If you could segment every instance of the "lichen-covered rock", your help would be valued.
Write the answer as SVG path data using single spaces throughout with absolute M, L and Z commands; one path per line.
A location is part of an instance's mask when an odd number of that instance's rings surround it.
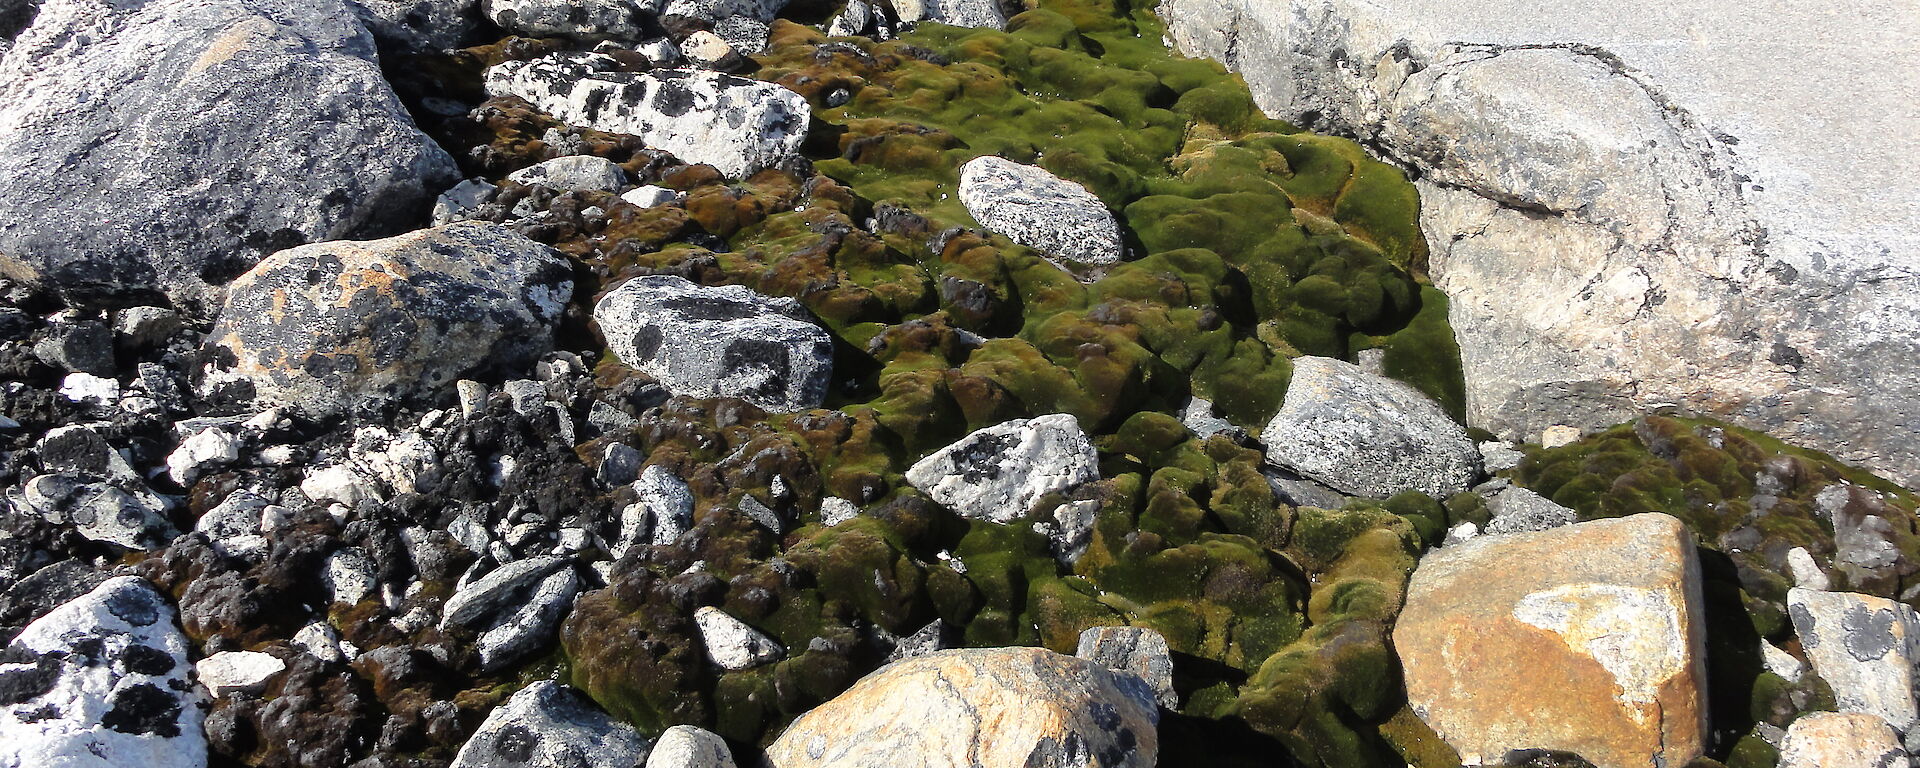
M 370 32 L 385 45 L 403 52 L 424 53 L 459 47 L 475 34 L 479 26 L 478 0 L 352 0 L 351 5 Z
M 612 71 L 612 60 L 591 55 L 557 54 L 534 60 L 505 62 L 488 69 L 485 86 L 490 95 L 519 97 L 564 123 L 613 133 L 633 135 L 688 162 L 709 164 L 727 176 L 744 178 L 797 151 L 807 132 L 810 108 L 805 99 L 784 87 L 701 70 L 657 70 L 641 73 Z
M 1481 469 L 1478 449 L 1463 429 L 1425 395 L 1405 383 L 1367 373 L 1354 364 L 1323 357 L 1304 357 L 1293 360 L 1293 374 L 1281 409 L 1266 426 L 1259 439 L 1268 447 L 1268 460 L 1348 493 L 1383 498 L 1411 489 L 1442 498 L 1465 489 Z
M 1812 713 L 1795 720 L 1787 730 L 1780 747 L 1779 768 L 1894 768 L 1907 764 L 1908 756 L 1897 737 L 1897 733 L 1883 720 L 1874 716 L 1854 713 Z
M 317 417 L 432 394 L 467 376 L 510 373 L 525 369 L 550 348 L 553 330 L 572 291 L 572 270 L 548 248 L 493 224 L 464 222 L 382 240 L 320 243 L 278 252 L 232 283 L 218 322 L 206 340 L 208 363 L 199 386 L 203 397 L 246 399 L 258 405 L 284 405 Z
M 1098 454 L 1075 418 L 1068 414 L 1053 414 L 1029 419 L 1017 419 L 982 429 L 925 457 L 907 470 L 906 479 L 927 495 L 967 518 L 1007 524 L 1026 516 L 1043 496 L 1099 479 Z
M 832 336 L 811 321 L 805 309 L 791 299 L 769 297 L 739 286 L 704 287 L 677 276 L 658 275 L 632 278 L 600 299 L 593 312 L 610 349 L 622 362 L 656 379 L 672 393 L 700 397 L 737 397 L 774 412 L 791 412 L 817 407 L 825 397 L 832 370 Z
M 1915 705 L 1916 663 L 1920 663 L 1920 616 L 1906 604 L 1868 595 L 1793 588 L 1788 594 L 1788 609 L 1795 631 L 1815 672 L 1831 687 L 1838 710 L 1876 715 L 1902 731 L 1920 724 L 1920 709 Z
M 594 190 L 612 192 L 619 192 L 626 185 L 626 175 L 618 165 L 604 158 L 587 155 L 577 155 L 552 159 L 508 174 L 508 180 L 524 184 L 538 184 L 561 190 Z
M 482 7 L 488 18 L 502 28 L 519 34 L 536 37 L 560 36 L 585 40 L 639 41 L 646 36 L 652 16 L 661 6 L 660 0 L 482 0 Z
M 661 734 L 648 757 L 644 768 L 736 768 L 731 753 L 725 741 L 716 734 L 694 726 L 676 725 Z
M 552 642 L 559 627 L 580 589 L 580 578 L 573 568 L 567 567 L 551 573 L 541 580 L 519 600 L 502 608 L 492 625 L 476 639 L 475 646 L 480 658 L 480 670 L 488 672 L 502 671 Z
M 1414 573 L 1392 638 L 1404 664 L 1408 696 L 1414 711 L 1470 764 L 1496 763 L 1513 750 L 1542 749 L 1577 753 L 1601 768 L 1643 768 L 1654 765 L 1680 765 L 1701 755 L 1706 743 L 1705 632 L 1700 570 L 1691 536 L 1677 518 L 1646 514 L 1505 536 L 1482 537 L 1430 553 Z
M 415 127 L 379 70 L 372 39 L 341 0 L 206 0 L 132 4 L 85 0 L 47 1 L 0 64 L 0 176 L 9 182 L 0 202 L 0 264 L 10 276 L 46 285 L 74 302 L 115 302 L 159 295 L 200 307 L 216 301 L 208 287 L 231 280 L 270 252 L 317 240 L 390 234 L 421 218 L 432 195 L 455 177 L 452 159 Z
M 772 662 L 780 658 L 785 651 L 778 642 L 736 618 L 708 605 L 697 610 L 694 616 L 708 658 L 721 668 L 737 671 Z
M 33 622 L 15 639 L 0 670 L 0 696 L 8 705 L 0 713 L 0 765 L 11 767 L 122 768 L 127 765 L 160 768 L 200 768 L 207 763 L 206 738 L 202 731 L 201 698 L 191 680 L 188 641 L 178 627 L 174 608 L 149 584 L 138 577 L 115 577 Z
M 1006 28 L 1007 20 L 997 0 L 897 0 L 891 4 L 898 14 L 899 20 L 909 24 L 921 21 L 930 21 L 957 27 L 1001 29 Z
M 1098 664 L 1036 648 L 997 648 L 944 651 L 896 663 L 862 679 L 846 692 L 795 721 L 767 750 L 768 762 L 776 768 L 861 768 L 884 765 L 906 768 L 941 768 L 977 765 L 1048 767 L 1085 766 L 1145 768 L 1154 764 L 1159 749 L 1158 714 L 1152 692 L 1135 676 L 1110 671 Z
M 968 162 L 961 170 L 959 196 L 973 217 L 988 229 L 1048 255 L 1089 266 L 1105 266 L 1120 262 L 1123 252 L 1117 221 L 1101 200 L 1084 187 L 1038 167 L 1020 164 L 995 156 L 983 156 Z
M 488 616 L 518 607 L 516 597 L 528 592 L 552 574 L 566 567 L 569 561 L 556 555 L 515 561 L 499 567 L 458 589 L 442 606 L 441 626 L 472 625 Z
M 1178 693 L 1174 690 L 1173 665 L 1165 638 L 1152 629 L 1137 627 L 1093 627 L 1080 634 L 1076 656 L 1140 678 L 1152 688 L 1161 706 L 1171 710 L 1179 708 Z
M 650 746 L 646 738 L 629 726 L 612 719 L 566 685 L 540 680 L 515 693 L 506 703 L 492 712 L 454 758 L 450 768 L 492 768 L 509 765 L 531 768 L 574 768 L 578 766 L 640 766 L 647 757 Z

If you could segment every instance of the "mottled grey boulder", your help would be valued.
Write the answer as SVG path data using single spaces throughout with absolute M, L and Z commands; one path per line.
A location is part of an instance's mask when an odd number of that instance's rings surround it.
M 37 515 L 52 524 L 73 526 L 84 537 L 133 549 L 157 550 L 165 545 L 176 534 L 166 515 L 169 504 L 149 487 L 114 447 L 90 426 L 73 425 L 51 429 L 35 444 L 35 452 L 45 473 L 29 478 L 24 484 L 7 490 L 6 500 L 20 512 Z
M 602 297 L 593 314 L 610 349 L 622 362 L 652 377 L 673 394 L 697 397 L 737 397 L 774 412 L 792 412 L 817 407 L 824 399 L 832 371 L 832 339 L 795 300 L 765 296 L 740 286 L 705 287 L 676 276 L 656 275 L 633 278 Z
M 1020 164 L 995 156 L 983 156 L 966 163 L 961 169 L 959 197 L 973 217 L 988 229 L 1049 256 L 1088 266 L 1105 266 L 1119 262 L 1124 252 L 1116 219 L 1103 203 L 1082 185 L 1057 177 L 1042 168 Z
M 552 159 L 509 174 L 508 179 L 523 184 L 539 184 L 559 190 L 588 190 L 616 192 L 626 185 L 626 174 L 618 165 L 604 158 L 586 155 L 577 155 Z
M 383 45 L 405 52 L 427 52 L 460 47 L 467 43 L 479 26 L 478 0 L 352 0 L 352 6 L 362 22 Z
M 491 713 L 456 756 L 449 768 L 579 768 L 583 766 L 640 766 L 647 757 L 650 745 L 645 737 L 626 724 L 615 721 L 567 685 L 542 680 L 525 687 Z
M 1075 656 L 1100 664 L 1112 670 L 1137 676 L 1152 688 L 1160 705 L 1170 710 L 1179 708 L 1179 697 L 1173 686 L 1173 667 L 1169 648 L 1163 636 L 1153 629 L 1138 627 L 1108 627 L 1091 627 L 1080 634 Z
M 1029 419 L 1018 419 L 978 430 L 920 460 L 906 471 L 906 479 L 915 487 L 964 517 L 1006 524 L 1026 516 L 1043 496 L 1099 479 L 1098 454 L 1075 418 L 1068 414 L 1053 414 Z
M 710 164 L 728 177 L 745 177 L 797 152 L 807 132 L 810 108 L 802 96 L 781 86 L 707 71 L 666 69 L 640 73 L 612 71 L 614 62 L 605 56 L 560 53 L 534 60 L 505 62 L 487 70 L 486 91 L 493 96 L 515 96 L 559 120 L 572 125 L 639 137 L 652 147 L 669 151 L 685 162 Z
M 637 41 L 645 35 L 648 22 L 660 7 L 660 0 L 482 0 L 483 8 L 488 18 L 501 27 L 519 34 L 540 37 L 561 36 L 586 40 L 606 40 Z
M 421 219 L 433 194 L 456 178 L 452 159 L 416 128 L 380 73 L 371 37 L 341 0 L 177 0 L 173 2 L 109 3 L 102 0 L 49 0 L 0 62 L 0 212 L 0 272 L 43 284 L 82 304 L 164 296 L 197 307 L 218 302 L 208 289 L 240 274 L 270 252 L 317 240 L 392 233 Z
M 1525 488 L 1510 487 L 1502 490 L 1486 501 L 1492 516 L 1484 532 L 1488 534 L 1503 534 L 1539 531 L 1575 523 L 1579 520 L 1576 512 Z
M 1293 470 L 1346 493 L 1382 498 L 1413 489 L 1441 498 L 1466 489 L 1480 470 L 1480 454 L 1464 430 L 1423 394 L 1403 382 L 1368 374 L 1353 364 L 1331 358 L 1303 357 L 1293 360 L 1294 370 L 1282 407 L 1261 434 L 1269 462 Z
M 572 292 L 571 269 L 553 250 L 498 225 L 463 222 L 382 240 L 320 243 L 278 252 L 232 283 L 218 322 L 204 343 L 208 358 L 198 389 L 207 398 L 249 400 L 258 406 L 285 405 L 310 415 L 337 414 L 358 406 L 430 395 L 466 376 L 521 372 L 550 349 L 552 330 Z
M 199 688 L 193 684 L 187 638 L 177 625 L 175 609 L 150 585 L 138 577 L 116 577 L 34 621 L 16 637 L 0 667 L 0 688 L 8 705 L 0 709 L 0 764 L 9 768 L 128 768 L 198 768 L 208 761 Z
M 724 739 L 713 733 L 697 727 L 688 725 L 675 725 L 661 734 L 646 762 L 645 768 L 735 768 L 735 763 Z
M 1817 591 L 1797 587 L 1788 591 L 1788 614 L 1814 671 L 1831 687 L 1838 710 L 1878 715 L 1893 727 L 1904 731 L 1920 725 L 1920 710 L 1915 701 L 1916 663 L 1920 663 L 1920 615 L 1905 604 L 1865 594 Z

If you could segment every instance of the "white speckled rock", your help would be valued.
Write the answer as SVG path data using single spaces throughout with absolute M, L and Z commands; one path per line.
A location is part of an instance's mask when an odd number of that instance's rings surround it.
M 617 192 L 626 185 L 626 174 L 618 165 L 607 159 L 589 155 L 574 155 L 545 161 L 509 174 L 507 179 L 523 184 L 537 184 L 560 190 L 587 190 Z
M 648 23 L 661 6 L 660 0 L 482 0 L 482 8 L 488 18 L 501 27 L 524 35 L 544 37 L 559 36 L 585 40 L 607 39 L 637 41 L 645 35 Z
M 997 0 L 891 0 L 901 22 L 908 24 L 923 21 L 931 21 L 958 27 L 1005 29 L 1006 19 Z
M 176 623 L 176 611 L 150 584 L 136 577 L 116 577 L 34 621 L 12 643 L 16 650 L 0 668 L 0 688 L 5 689 L 8 706 L 0 709 L 0 767 L 17 768 L 203 768 L 207 761 L 206 739 L 202 729 L 202 696 L 189 675 L 188 642 Z
M 907 470 L 906 477 L 912 485 L 963 517 L 1005 524 L 1024 517 L 1045 494 L 1062 491 L 1098 479 L 1098 454 L 1073 415 L 1053 414 L 1029 419 L 1018 419 L 978 430 L 920 460 Z
M 1268 449 L 1267 460 L 1348 493 L 1383 498 L 1410 489 L 1441 498 L 1466 489 L 1480 470 L 1480 453 L 1464 430 L 1423 394 L 1403 382 L 1366 373 L 1354 364 L 1325 357 L 1303 357 L 1293 360 L 1294 372 L 1281 409 L 1267 425 L 1260 438 Z
M 643 73 L 604 71 L 610 61 L 590 55 L 557 54 L 529 61 L 508 61 L 488 69 L 485 82 L 489 95 L 520 97 L 555 118 L 572 125 L 639 137 L 650 146 L 669 151 L 685 162 L 710 164 L 727 176 L 743 178 L 798 151 L 808 128 L 810 108 L 804 97 L 781 86 L 707 71 L 662 69 Z
M 725 742 L 721 737 L 698 727 L 687 725 L 676 725 L 661 734 L 646 762 L 645 768 L 735 768 L 735 763 Z
M 262 690 L 271 678 L 285 670 L 285 663 L 270 654 L 251 651 L 225 651 L 208 656 L 195 664 L 195 672 L 200 683 L 216 697 L 242 692 L 256 693 Z
M 351 606 L 372 595 L 377 583 L 372 563 L 363 550 L 357 547 L 346 547 L 331 553 L 325 561 L 321 575 L 322 583 L 327 589 L 333 603 Z
M 778 642 L 736 618 L 710 606 L 697 609 L 694 617 L 709 659 L 724 669 L 738 671 L 779 660 L 786 651 Z
M 1831 686 L 1838 710 L 1876 715 L 1895 728 L 1905 730 L 1920 725 L 1920 713 L 1915 700 L 1915 664 L 1920 662 L 1920 615 L 1904 604 L 1870 595 L 1793 588 L 1788 592 L 1788 613 L 1814 672 Z
M 981 156 L 965 164 L 960 171 L 959 196 L 971 215 L 988 229 L 1051 257 L 1096 267 L 1119 263 L 1123 253 L 1117 221 L 1104 204 L 1083 186 L 1056 176 L 1042 168 L 1020 164 L 995 156 Z
M 628 768 L 641 765 L 647 757 L 650 745 L 645 737 L 626 724 L 614 720 L 568 686 L 547 680 L 530 684 L 492 712 L 456 756 L 449 768 L 580 768 L 584 766 Z
M 1864 714 L 1819 712 L 1804 715 L 1791 724 L 1781 745 L 1778 768 L 1897 768 L 1907 765 L 1907 753 L 1898 740 L 1896 732 L 1879 718 Z
M 740 286 L 705 287 L 676 276 L 656 275 L 632 278 L 604 296 L 593 312 L 610 349 L 622 362 L 654 378 L 674 394 L 698 397 L 737 397 L 773 412 L 793 412 L 817 407 L 824 399 L 832 370 L 832 337 L 793 299 L 768 297 Z
M 1403 663 L 1409 701 L 1415 712 L 1471 765 L 1501 762 L 1511 749 L 1544 749 L 1575 752 L 1601 768 L 1646 768 L 1657 765 L 1683 765 L 1700 755 L 1706 742 L 1705 632 L 1700 573 L 1692 535 L 1679 520 L 1663 514 L 1643 514 L 1504 536 L 1482 536 L 1426 554 L 1413 574 L 1392 641 Z

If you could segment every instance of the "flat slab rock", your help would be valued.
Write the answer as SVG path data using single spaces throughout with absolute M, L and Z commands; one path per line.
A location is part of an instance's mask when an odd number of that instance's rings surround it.
M 1054 414 L 1028 419 L 1018 419 L 978 430 L 920 460 L 907 470 L 906 479 L 915 487 L 963 517 L 1005 524 L 1024 517 L 1044 495 L 1061 491 L 1099 479 L 1097 452 L 1075 418 L 1068 414 Z
M 186 0 L 134 3 L 93 0 L 48 0 L 0 63 L 0 177 L 8 181 L 0 206 L 0 259 L 8 274 L 51 286 L 72 301 L 86 303 L 162 294 L 180 304 L 211 304 L 210 285 L 227 281 L 273 251 L 316 240 L 387 234 L 410 226 L 438 190 L 458 178 L 452 158 L 418 130 L 380 72 L 373 39 L 341 0 Z
M 1865 594 L 1821 591 L 1795 587 L 1788 592 L 1788 614 L 1814 671 L 1831 687 L 1838 710 L 1875 715 L 1902 731 L 1920 724 L 1920 712 L 1915 702 L 1916 664 L 1920 662 L 1920 614 L 1903 603 Z
M 569 125 L 634 136 L 689 163 L 707 163 L 729 177 L 744 178 L 797 152 L 807 133 L 810 108 L 804 97 L 779 85 L 697 70 L 660 69 L 642 73 L 613 71 L 614 61 L 602 55 L 562 53 L 527 61 L 506 61 L 487 70 L 485 88 L 491 96 L 515 96 Z
M 696 397 L 737 397 L 773 412 L 793 412 L 816 407 L 824 400 L 832 371 L 832 337 L 793 299 L 769 297 L 740 286 L 705 287 L 676 276 L 657 275 L 632 278 L 600 299 L 593 312 L 611 351 L 625 364 L 650 376 L 674 394 Z
M 1600 768 L 1644 768 L 1651 765 L 1683 765 L 1702 754 L 1706 736 L 1704 625 L 1699 566 L 1692 536 L 1678 519 L 1655 513 L 1564 526 L 1545 531 L 1478 538 L 1429 553 L 1414 572 L 1392 640 L 1402 660 L 1409 700 L 1415 712 L 1471 765 L 1499 763 L 1510 750 L 1542 749 L 1577 753 Z
M 1481 454 L 1463 429 L 1425 395 L 1403 382 L 1368 373 L 1356 365 L 1331 358 L 1307 356 L 1293 359 L 1293 373 L 1282 408 L 1269 422 L 1259 438 L 1267 447 L 1267 460 L 1347 493 L 1383 498 L 1414 489 L 1440 499 L 1466 489 L 1480 470 Z
M 1044 169 L 992 156 L 981 156 L 962 166 L 958 194 L 971 215 L 988 229 L 1049 256 L 1088 266 L 1106 266 L 1120 262 L 1124 252 L 1116 218 L 1097 197 L 1080 184 L 1057 177 Z
M 521 372 L 551 348 L 552 330 L 573 290 L 571 267 L 549 248 L 501 226 L 479 222 L 462 222 L 381 240 L 318 243 L 275 253 L 232 283 L 218 322 L 205 341 L 210 360 L 198 385 L 203 397 L 249 400 L 257 406 L 285 405 L 310 415 L 339 414 L 359 404 L 403 399 L 450 387 L 468 375 Z
M 650 745 L 646 738 L 627 724 L 617 722 L 569 686 L 550 681 L 538 681 L 514 694 L 506 703 L 493 711 L 459 752 L 448 768 L 493 768 L 510 765 L 519 768 L 578 768 L 582 766 L 640 766 L 647 758 Z
M 14 641 L 7 662 L 0 665 L 0 765 L 12 768 L 198 768 L 208 762 L 199 688 L 193 684 L 187 639 L 178 626 L 176 610 L 151 585 L 138 577 L 115 577 L 31 623 Z
M 767 762 L 775 768 L 869 768 L 880 765 L 907 768 L 965 768 L 969 766 L 1063 766 L 1098 765 L 1107 768 L 1147 768 L 1156 762 L 1158 710 L 1152 690 L 1135 676 L 1112 671 L 1099 664 L 1037 648 L 992 648 L 942 651 L 897 662 L 863 678 L 844 693 L 797 719 L 767 750 Z

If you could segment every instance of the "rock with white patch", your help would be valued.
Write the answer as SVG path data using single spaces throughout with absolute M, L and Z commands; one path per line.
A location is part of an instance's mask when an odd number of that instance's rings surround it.
M 614 133 L 632 135 L 687 162 L 710 164 L 728 177 L 744 178 L 797 152 L 807 132 L 811 108 L 802 96 L 781 86 L 708 71 L 663 69 L 640 73 L 611 71 L 611 59 L 588 55 L 554 54 L 540 59 L 504 62 L 487 70 L 485 84 L 489 95 L 519 97 L 564 123 Z
M 675 725 L 662 733 L 648 757 L 644 768 L 735 768 L 735 763 L 724 739 L 713 733 L 692 725 Z
M 472 626 L 504 609 L 516 607 L 514 597 L 533 589 L 550 575 L 566 567 L 569 560 L 558 556 L 548 556 L 515 561 L 501 566 L 459 588 L 443 605 L 440 624 L 443 628 L 457 625 Z
M 793 299 L 768 297 L 740 286 L 703 287 L 678 276 L 656 275 L 632 278 L 604 296 L 595 307 L 594 316 L 610 349 L 623 363 L 650 376 L 674 394 L 698 397 L 737 397 L 771 412 L 794 412 L 816 407 L 824 400 L 832 371 L 832 337 Z
M 270 549 L 271 543 L 263 534 L 263 518 L 272 504 L 260 495 L 248 490 L 239 490 L 231 494 L 219 504 L 201 516 L 195 523 L 195 530 L 207 536 L 215 551 L 223 556 L 257 561 L 263 559 Z
M 1706 741 L 1705 633 L 1700 571 L 1692 536 L 1678 519 L 1655 513 L 1569 525 L 1538 532 L 1476 538 L 1429 553 L 1414 571 L 1392 641 L 1402 660 L 1409 700 L 1415 712 L 1471 765 L 1498 763 L 1512 750 L 1543 749 L 1577 753 L 1600 768 L 1644 768 L 1651 765 L 1682 765 L 1700 755 Z
M 1461 426 L 1451 420 L 1431 399 L 1403 382 L 1366 373 L 1356 365 L 1330 358 L 1307 356 L 1293 360 L 1293 374 L 1281 410 L 1268 422 L 1259 439 L 1268 447 L 1267 460 L 1347 493 L 1383 498 L 1414 489 L 1440 499 L 1466 489 L 1481 469 L 1479 450 Z
M 522 598 L 500 611 L 492 626 L 481 633 L 475 644 L 481 660 L 481 670 L 489 672 L 499 671 L 544 647 L 552 640 L 581 588 L 579 578 L 572 567 L 558 569 L 545 577 Z
M 1004 524 L 1023 518 L 1043 496 L 1099 479 L 1097 452 L 1073 415 L 1053 414 L 1029 419 L 1018 419 L 978 430 L 920 460 L 907 470 L 906 478 L 912 485 L 964 517 Z
M 1820 712 L 1805 714 L 1790 725 L 1780 746 L 1779 768 L 1897 768 L 1908 765 L 1908 754 L 1901 744 L 1895 731 L 1879 718 L 1864 714 Z
M 622 194 L 621 200 L 642 208 L 652 208 L 674 202 L 679 199 L 679 193 L 667 188 L 654 185 L 644 185 Z
M 569 686 L 550 681 L 538 681 L 515 693 L 505 704 L 494 710 L 461 748 L 448 768 L 497 768 L 510 765 L 519 768 L 639 767 L 647 757 L 650 745 L 646 738 L 629 726 L 614 720 Z
M 1803 547 L 1794 547 L 1787 553 L 1787 566 L 1796 586 L 1814 590 L 1827 590 L 1830 585 L 1830 580 L 1809 551 Z
M 924 21 L 931 21 L 958 27 L 1004 29 L 1007 21 L 998 0 L 893 0 L 892 4 L 901 22 L 908 24 Z
M 1117 221 L 1099 198 L 1079 184 L 1058 177 L 1042 168 L 1017 163 L 995 156 L 981 156 L 962 166 L 958 194 L 971 215 L 988 229 L 1046 255 L 1093 268 L 1119 263 L 1124 253 Z
M 353 606 L 372 595 L 378 583 L 373 564 L 364 551 L 357 547 L 346 547 L 331 553 L 324 562 L 321 579 L 335 605 Z
M 153 587 L 138 577 L 115 577 L 31 623 L 15 638 L 4 662 L 0 662 L 0 688 L 8 705 L 0 711 L 0 764 L 12 768 L 122 768 L 132 766 L 195 768 L 207 764 L 206 738 L 202 729 L 202 698 L 192 680 L 188 640 L 178 626 L 175 608 Z
M 225 430 L 217 428 L 209 428 L 198 431 L 183 441 L 166 459 L 168 475 L 183 487 L 189 487 L 202 474 L 239 460 L 242 443 L 239 438 Z
M 252 651 L 225 651 L 211 655 L 195 663 L 195 673 L 200 683 L 217 698 L 237 693 L 257 693 L 264 689 L 270 679 L 285 670 L 287 664 L 270 654 Z
M 1179 696 L 1174 689 L 1173 666 L 1169 648 L 1164 638 L 1155 630 L 1139 627 L 1091 627 L 1080 634 L 1075 656 L 1101 664 L 1115 671 L 1131 674 L 1146 682 L 1153 691 L 1160 705 L 1170 710 L 1179 708 Z
M 1055 508 L 1051 514 L 1052 524 L 1048 533 L 1049 543 L 1057 561 L 1070 569 L 1086 552 L 1091 542 L 1093 531 L 1102 504 L 1097 500 L 1078 500 L 1064 503 Z
M 1895 728 L 1905 731 L 1920 725 L 1920 709 L 1916 705 L 1916 663 L 1920 663 L 1920 614 L 1905 604 L 1869 595 L 1793 588 L 1787 595 L 1788 614 L 1814 672 L 1830 685 L 1838 710 L 1876 715 Z
M 62 473 L 35 476 L 20 487 L 6 492 L 10 501 L 17 501 L 21 507 L 56 525 L 70 525 L 85 538 L 136 550 L 158 550 L 176 534 L 167 517 L 165 501 L 142 484 L 91 479 L 86 476 Z
M 834 496 L 829 496 L 822 499 L 819 514 L 819 519 L 822 525 L 833 527 L 857 518 L 861 513 L 860 507 L 850 500 Z
M 558 190 L 584 190 L 616 192 L 626 186 L 626 174 L 618 165 L 605 158 L 588 155 L 574 155 L 545 161 L 509 174 L 508 180 L 529 185 L 538 184 Z
M 694 617 L 708 657 L 713 663 L 727 670 L 743 670 L 779 660 L 786 651 L 777 641 L 738 619 L 714 607 L 708 606 L 697 609 Z

